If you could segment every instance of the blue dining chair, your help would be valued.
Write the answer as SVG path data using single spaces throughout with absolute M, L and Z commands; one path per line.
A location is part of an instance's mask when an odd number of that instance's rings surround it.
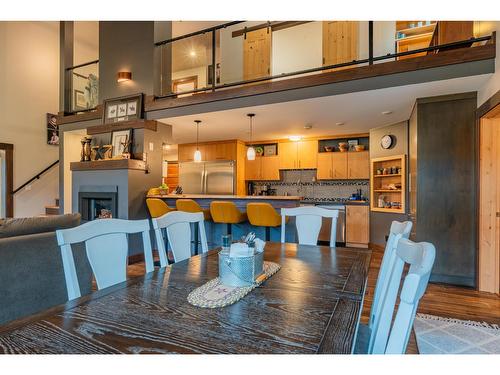
M 147 273 L 154 271 L 153 257 L 149 232 L 150 228 L 149 221 L 145 220 L 100 219 L 85 223 L 77 227 L 56 231 L 57 242 L 60 247 L 69 301 L 81 296 L 71 245 L 77 243 L 84 242 L 88 259 L 95 277 L 98 289 L 105 288 L 121 282 L 126 281 L 126 272 L 128 257 L 128 234 L 137 233 L 142 233 L 146 269 Z
M 379 315 L 371 326 L 358 326 L 355 353 L 364 354 L 405 354 L 419 301 L 425 293 L 435 258 L 435 248 L 432 244 L 425 242 L 416 243 L 401 237 L 397 242 L 394 260 L 387 268 L 387 284 L 385 289 L 380 289 L 379 300 L 380 306 Z M 393 317 L 405 263 L 410 265 L 408 273 L 404 279 L 399 298 L 399 304 L 394 322 Z

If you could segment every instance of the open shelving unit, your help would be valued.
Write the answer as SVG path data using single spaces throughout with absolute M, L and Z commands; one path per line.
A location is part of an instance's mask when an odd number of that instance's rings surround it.
M 405 213 L 406 199 L 406 183 L 405 179 L 406 173 L 406 155 L 397 155 L 388 157 L 374 158 L 370 160 L 370 207 L 371 211 L 379 212 L 398 213 Z M 378 200 L 382 194 L 385 198 L 385 202 L 399 202 L 400 204 L 398 208 L 394 208 L 378 207 Z M 391 168 L 396 167 L 400 168 L 400 173 L 388 174 L 377 174 L 377 169 Z M 387 186 L 391 184 L 400 184 L 402 188 L 394 189 L 389 189 Z
M 405 52 L 423 48 L 429 47 L 436 27 L 436 21 L 396 21 L 396 52 Z M 422 52 L 411 55 L 398 57 L 398 60 L 403 59 L 426 55 L 426 52 Z

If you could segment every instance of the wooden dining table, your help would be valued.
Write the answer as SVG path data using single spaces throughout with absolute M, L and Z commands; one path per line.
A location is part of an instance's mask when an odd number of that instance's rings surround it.
M 156 271 L 95 292 L 27 318 L 18 320 L 0 327 L 0 353 L 66 353 L 85 354 L 128 353 L 191 353 L 272 354 L 352 353 L 361 312 L 371 253 L 366 249 L 302 245 L 267 242 L 263 259 L 282 265 L 279 271 L 236 303 L 229 306 L 214 309 L 195 307 L 186 300 L 191 291 L 218 276 L 218 253 L 216 249 Z

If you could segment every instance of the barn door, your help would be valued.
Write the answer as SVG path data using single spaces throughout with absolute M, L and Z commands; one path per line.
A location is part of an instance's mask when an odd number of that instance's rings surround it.
M 330 65 L 349 62 L 358 58 L 358 21 L 323 21 L 323 65 Z
M 270 70 L 271 60 L 271 31 L 267 28 L 263 28 L 246 33 L 246 39 L 244 39 L 244 80 L 250 80 L 268 76 L 271 74 Z

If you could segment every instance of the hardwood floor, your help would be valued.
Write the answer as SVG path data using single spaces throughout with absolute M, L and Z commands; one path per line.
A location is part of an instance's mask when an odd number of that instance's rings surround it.
M 472 289 L 452 286 L 441 284 L 429 284 L 426 292 L 419 305 L 418 312 L 440 316 L 469 320 L 484 321 L 491 324 L 500 324 L 500 297 L 494 294 L 479 292 Z M 381 250 L 373 250 L 368 278 L 368 282 L 361 320 L 363 323 L 367 323 L 372 302 L 375 285 L 383 254 Z M 140 276 L 145 273 L 144 262 L 128 265 L 128 277 Z M 412 333 L 407 351 L 408 354 L 418 354 L 418 350 L 414 333 Z

